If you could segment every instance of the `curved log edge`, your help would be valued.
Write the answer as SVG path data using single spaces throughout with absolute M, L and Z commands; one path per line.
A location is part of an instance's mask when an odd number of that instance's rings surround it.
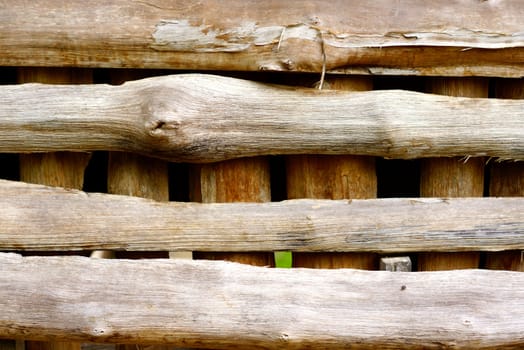
M 433 348 L 454 347 L 467 349 L 478 348 L 516 349 L 524 346 L 524 273 L 506 271 L 462 270 L 439 272 L 397 272 L 348 270 L 288 269 L 271 269 L 218 261 L 89 259 L 84 257 L 24 257 L 14 254 L 0 254 L 0 308 L 0 337 L 42 340 L 60 340 L 152 344 L 158 343 L 189 347 L 237 348 L 244 347 L 267 349 L 313 347 L 317 349 L 347 348 L 357 344 L 365 349 Z
M 190 74 L 158 77 L 129 82 L 120 86 L 94 85 L 47 85 L 31 84 L 0 86 L 0 152 L 94 151 L 103 150 L 135 152 L 172 161 L 191 162 L 211 162 L 234 158 L 273 154 L 346 154 L 408 159 L 425 157 L 480 156 L 519 160 L 524 159 L 524 100 L 511 100 L 451 97 L 396 90 L 359 92 L 321 91 L 310 89 L 294 89 L 211 75 Z
M 430 2 L 377 0 L 364 5 L 358 0 L 341 0 L 335 1 L 309 0 L 301 2 L 299 7 L 293 2 L 262 3 L 254 0 L 187 1 L 180 5 L 164 0 L 130 2 L 125 0 L 101 1 L 70 1 L 65 8 L 61 1 L 37 0 L 3 1 L 0 31 L 0 66 L 62 66 L 236 70 L 258 70 L 320 72 L 324 66 L 329 70 L 362 74 L 387 74 L 520 77 L 524 75 L 524 36 L 521 20 L 524 16 L 524 6 L 520 0 L 492 1 L 435 0 Z
M 330 251 L 345 251 L 395 253 L 427 251 L 494 251 L 524 249 L 524 198 L 466 198 L 444 199 L 429 198 L 352 200 L 296 200 L 268 203 L 230 203 L 214 204 L 159 202 L 132 197 L 103 194 L 89 194 L 84 192 L 1 180 L 0 185 L 0 250 L 78 250 L 101 249 L 143 251 L 149 250 L 186 251 L 292 251 L 299 252 Z

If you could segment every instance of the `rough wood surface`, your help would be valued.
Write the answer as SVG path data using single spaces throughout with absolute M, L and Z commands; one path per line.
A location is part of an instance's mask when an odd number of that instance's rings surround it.
M 0 87 L 0 152 L 37 152 L 63 150 L 93 150 L 132 151 L 175 161 L 206 162 L 265 154 L 344 154 L 382 156 L 392 158 L 410 158 L 446 156 L 486 156 L 524 160 L 524 102 L 519 100 L 476 99 L 441 96 L 403 91 L 380 91 L 358 92 L 299 90 L 216 76 L 194 74 L 159 77 L 130 82 L 120 86 L 93 85 L 75 86 L 52 86 L 33 84 Z
M 508 161 L 503 163 L 496 163 L 490 164 L 491 168 L 489 191 L 489 196 L 524 196 L 524 163 L 520 162 L 509 163 Z M 524 271 L 524 255 L 523 251 L 512 251 L 506 252 L 487 253 L 486 258 L 486 267 L 494 269 L 504 269 L 509 270 Z M 505 98 L 524 99 L 524 79 L 500 79 L 496 82 L 495 89 L 495 95 L 499 98 Z
M 341 0 L 326 2 L 321 0 L 260 2 L 255 0 L 201 1 L 194 0 L 177 3 L 167 0 L 133 1 L 120 0 L 70 1 L 66 6 L 59 0 L 9 0 L 1 2 L 0 33 L 0 66 L 71 66 L 243 70 L 264 70 L 320 72 L 324 64 L 328 70 L 373 74 L 524 76 L 524 34 L 521 20 L 524 16 L 524 6 L 520 0 L 492 1 L 465 0 L 403 1 L 379 0 L 363 4 L 357 0 Z
M 388 199 L 354 200 L 296 200 L 268 203 L 164 203 L 140 198 L 102 194 L 89 194 L 79 191 L 2 180 L 0 184 L 0 202 L 2 209 L 0 216 L 0 250 L 67 250 L 86 249 L 230 251 L 240 252 L 259 251 L 366 251 L 373 252 L 466 251 L 476 250 L 493 251 L 524 248 L 524 219 L 522 213 L 524 198 Z
M 35 154 L 24 154 L 20 155 L 20 178 L 22 181 L 41 184 L 79 189 L 82 189 L 84 178 L 84 172 L 91 156 L 89 153 L 69 152 L 51 152 L 53 153 Z M 31 68 L 18 68 L 18 83 L 25 83 L 33 82 L 51 84 L 87 84 L 93 82 L 92 71 L 88 69 L 52 68 L 31 67 Z M 48 111 L 51 115 L 54 112 Z
M 286 182 L 287 198 L 292 199 L 306 198 L 317 199 L 364 199 L 375 198 L 377 193 L 377 181 L 374 157 L 368 157 L 345 155 L 332 156 L 314 155 L 295 155 L 286 157 Z M 297 267 L 338 268 L 356 268 L 373 270 L 377 268 L 379 258 L 375 254 L 355 253 L 297 253 L 293 255 L 293 265 Z M 327 79 L 324 83 L 325 88 L 337 90 L 360 91 L 372 90 L 373 84 L 371 77 L 340 77 Z
M 482 197 L 484 188 L 484 170 L 485 158 L 479 157 L 462 161 L 457 158 L 443 158 L 425 159 L 421 160 L 420 193 L 421 197 Z M 487 98 L 489 93 L 488 80 L 484 78 L 430 78 L 427 84 L 427 91 L 441 95 L 479 98 Z M 448 253 L 430 253 L 420 254 L 418 258 L 418 270 L 446 270 L 464 268 L 479 268 L 480 254 L 476 252 Z M 456 117 L 461 118 L 461 111 L 457 111 Z
M 478 270 L 415 273 L 353 270 L 275 269 L 251 266 L 228 262 L 179 260 L 141 260 L 91 259 L 83 257 L 23 257 L 13 254 L 0 254 L 1 271 L 0 278 L 0 337 L 24 337 L 43 340 L 75 340 L 120 343 L 169 343 L 185 347 L 292 349 L 303 348 L 330 349 L 354 346 L 368 349 L 429 348 L 457 347 L 462 349 L 497 348 L 519 349 L 524 345 L 524 274 L 518 272 Z
M 252 157 L 248 158 L 235 159 L 214 163 L 191 166 L 189 195 L 191 201 L 207 203 L 243 202 L 271 202 L 270 173 L 270 165 L 267 157 Z M 198 259 L 223 260 L 231 261 L 260 266 L 274 266 L 273 254 L 262 252 L 241 253 L 237 252 L 195 252 L 194 257 Z
M 89 161 L 91 153 L 67 152 L 51 152 L 53 153 L 33 154 L 24 154 L 20 155 L 20 180 L 22 181 L 48 185 L 65 187 L 78 189 L 82 189 L 84 181 L 84 173 Z M 94 82 L 91 69 L 51 68 L 31 67 L 31 68 L 18 68 L 18 83 L 24 83 L 33 82 L 53 84 L 67 84 L 71 83 L 78 84 L 82 83 L 86 84 Z M 81 344 L 77 342 L 41 342 L 29 341 L 25 344 L 26 350 L 80 350 Z

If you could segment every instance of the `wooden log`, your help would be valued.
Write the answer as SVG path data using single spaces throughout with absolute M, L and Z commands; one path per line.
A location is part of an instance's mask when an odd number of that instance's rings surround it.
M 84 180 L 84 172 L 91 156 L 89 153 L 69 152 L 52 152 L 54 153 L 30 154 L 24 154 L 20 155 L 20 180 L 34 183 L 79 189 L 82 189 Z M 63 84 L 72 83 L 76 84 L 85 83 L 92 83 L 92 70 L 87 70 L 64 68 L 35 68 L 20 68 L 18 74 L 18 82 L 23 83 L 34 82 L 54 84 Z M 76 342 L 34 342 L 30 341 L 26 343 L 26 350 L 80 350 L 81 344 Z
M 147 260 L 90 259 L 83 257 L 24 257 L 14 254 L 0 254 L 0 261 L 3 272 L 0 276 L 0 337 L 16 337 L 22 335 L 31 339 L 52 340 L 75 340 L 117 343 L 162 343 L 187 347 L 291 349 L 306 348 L 329 349 L 359 346 L 364 349 L 435 348 L 445 347 L 514 349 L 524 346 L 524 288 L 524 274 L 509 271 L 469 270 L 426 273 L 348 270 L 272 269 L 227 262 L 165 259 Z
M 61 150 L 79 151 L 92 150 L 129 151 L 174 161 L 207 162 L 266 154 L 343 154 L 406 158 L 462 156 L 487 156 L 505 159 L 524 159 L 524 102 L 519 100 L 460 98 L 401 91 L 344 92 L 286 88 L 210 75 L 176 75 L 146 79 L 117 86 L 51 86 L 30 84 L 0 87 L 0 152 L 41 152 Z
M 479 158 L 461 160 L 457 158 L 447 158 L 423 159 L 421 163 L 421 174 L 420 193 L 422 197 L 482 197 L 484 186 L 484 167 L 485 159 Z M 428 91 L 444 95 L 469 97 L 488 98 L 488 80 L 481 78 L 434 78 L 428 81 Z M 460 253 L 430 253 L 420 254 L 418 258 L 419 270 L 443 270 L 463 268 L 479 268 L 480 254 L 476 252 L 462 252 Z M 460 112 L 455 118 L 461 118 Z
M 169 201 L 168 171 L 166 162 L 161 160 L 141 156 L 124 152 L 112 152 L 109 154 L 108 175 L 108 193 L 119 194 L 148 198 L 158 201 Z M 142 77 L 137 71 L 132 71 L 135 73 L 127 72 L 111 72 L 111 82 L 114 84 L 121 84 L 128 80 L 135 78 Z
M 375 198 L 377 193 L 377 181 L 374 157 L 366 157 L 346 155 L 332 156 L 306 155 L 299 155 L 286 157 L 287 194 L 289 199 L 306 198 L 331 199 L 360 199 Z M 299 253 L 293 255 L 293 265 L 297 267 L 332 268 L 356 268 L 373 270 L 377 268 L 378 258 L 375 254 L 353 252 L 344 254 L 330 253 Z M 324 82 L 324 88 L 339 90 L 360 91 L 372 90 L 374 82 L 368 77 L 335 78 L 331 77 Z
M 524 248 L 524 223 L 522 213 L 524 198 L 467 198 L 445 199 L 426 198 L 412 199 L 328 200 L 295 200 L 267 203 L 165 203 L 132 197 L 103 194 L 89 194 L 78 191 L 1 180 L 0 185 L 0 204 L 3 209 L 0 215 L 0 250 L 77 250 L 106 249 L 140 251 L 147 250 L 249 252 L 253 251 L 336 252 L 378 252 L 391 253 L 425 251 L 498 251 Z
M 90 157 L 90 153 L 85 153 L 53 152 L 55 153 L 31 154 L 24 154 L 20 155 L 20 179 L 27 182 L 80 189 L 83 187 L 84 172 Z M 74 70 L 66 68 L 20 68 L 18 74 L 18 81 L 22 83 L 35 82 L 53 84 L 71 84 L 92 83 L 92 74 L 90 70 Z M 47 112 L 51 114 L 48 117 L 52 115 L 52 111 Z
M 4 1 L 0 31 L 0 66 L 70 66 L 198 69 L 259 71 L 264 70 L 321 72 L 323 65 L 329 70 L 367 74 L 480 76 L 521 77 L 524 71 L 524 37 L 521 20 L 524 16 L 524 6 L 519 0 L 495 1 L 436 0 L 431 2 L 378 0 L 363 6 L 359 0 L 340 0 L 336 1 L 308 0 L 297 6 L 292 2 L 264 2 L 238 0 L 198 2 L 194 0 L 175 5 L 171 1 L 137 2 L 115 0 L 110 3 L 100 0 L 85 2 L 71 0 L 65 8 L 60 0 Z
M 200 165 L 193 165 L 190 171 L 190 199 L 195 202 L 214 203 L 241 202 L 271 202 L 270 175 L 269 160 L 265 157 L 253 157 L 225 161 L 216 163 Z M 195 258 L 200 259 L 224 260 L 259 266 L 274 266 L 272 255 L 266 252 L 251 252 L 247 254 L 238 252 L 220 252 L 195 252 Z
M 524 163 L 518 162 L 513 163 L 495 163 L 491 164 L 491 171 L 489 192 L 490 196 L 524 196 Z M 486 267 L 494 269 L 504 269 L 520 271 L 524 271 L 524 256 L 522 251 L 511 251 L 507 252 L 489 253 L 486 256 Z M 498 80 L 495 87 L 495 95 L 499 98 L 505 98 L 524 99 L 524 80 L 520 79 L 514 80 Z

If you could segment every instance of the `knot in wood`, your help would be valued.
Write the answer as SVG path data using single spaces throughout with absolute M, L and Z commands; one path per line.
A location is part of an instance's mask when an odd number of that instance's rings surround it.
M 173 130 L 177 130 L 180 126 L 181 122 L 176 120 L 174 121 L 167 121 L 162 119 L 160 120 L 155 120 L 149 121 L 145 123 L 145 127 L 147 132 L 150 136 L 155 137 L 165 136 L 166 133 Z

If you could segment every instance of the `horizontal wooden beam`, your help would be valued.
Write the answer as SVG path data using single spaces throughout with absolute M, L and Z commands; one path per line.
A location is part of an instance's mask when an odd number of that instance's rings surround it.
M 404 0 L 400 1 L 378 0 L 363 5 L 359 0 L 338 0 L 334 1 L 308 0 L 297 3 L 286 1 L 261 2 L 256 0 L 198 1 L 192 0 L 174 4 L 168 0 L 136 1 L 117 0 L 69 1 L 66 6 L 59 0 L 10 0 L 2 2 L 0 34 L 0 66 L 67 66 L 242 70 L 258 71 L 262 70 L 320 72 L 324 66 L 329 70 L 362 74 L 469 75 L 514 77 L 524 76 L 524 34 L 521 20 L 524 16 L 524 5 L 520 0 L 486 1 L 436 0 L 432 1 Z
M 0 86 L 0 152 L 27 152 L 103 150 L 136 152 L 173 161 L 208 162 L 266 154 L 345 154 L 403 158 L 462 156 L 485 156 L 506 159 L 524 159 L 524 100 L 512 100 L 450 97 L 398 90 L 358 92 L 300 90 L 211 75 L 188 74 L 159 77 L 130 82 L 120 86 L 94 85 L 49 85 L 29 84 Z
M 82 250 L 87 249 L 193 251 L 277 251 L 281 250 L 301 252 L 324 251 L 364 251 L 392 253 L 426 251 L 494 251 L 516 249 L 524 249 L 524 198 L 384 199 L 341 201 L 319 200 L 296 200 L 268 203 L 234 203 L 212 204 L 188 203 L 165 203 L 132 197 L 101 194 L 89 194 L 79 191 L 0 180 L 0 250 Z
M 278 349 L 289 348 L 341 349 L 359 344 L 362 349 L 479 348 L 516 349 L 524 346 L 524 273 L 504 271 L 464 270 L 423 273 L 349 270 L 273 269 L 218 261 L 160 260 L 104 260 L 81 257 L 24 257 L 14 254 L 0 254 L 0 308 L 0 337 L 42 340 L 68 340 L 119 343 L 168 344 L 185 347 Z

